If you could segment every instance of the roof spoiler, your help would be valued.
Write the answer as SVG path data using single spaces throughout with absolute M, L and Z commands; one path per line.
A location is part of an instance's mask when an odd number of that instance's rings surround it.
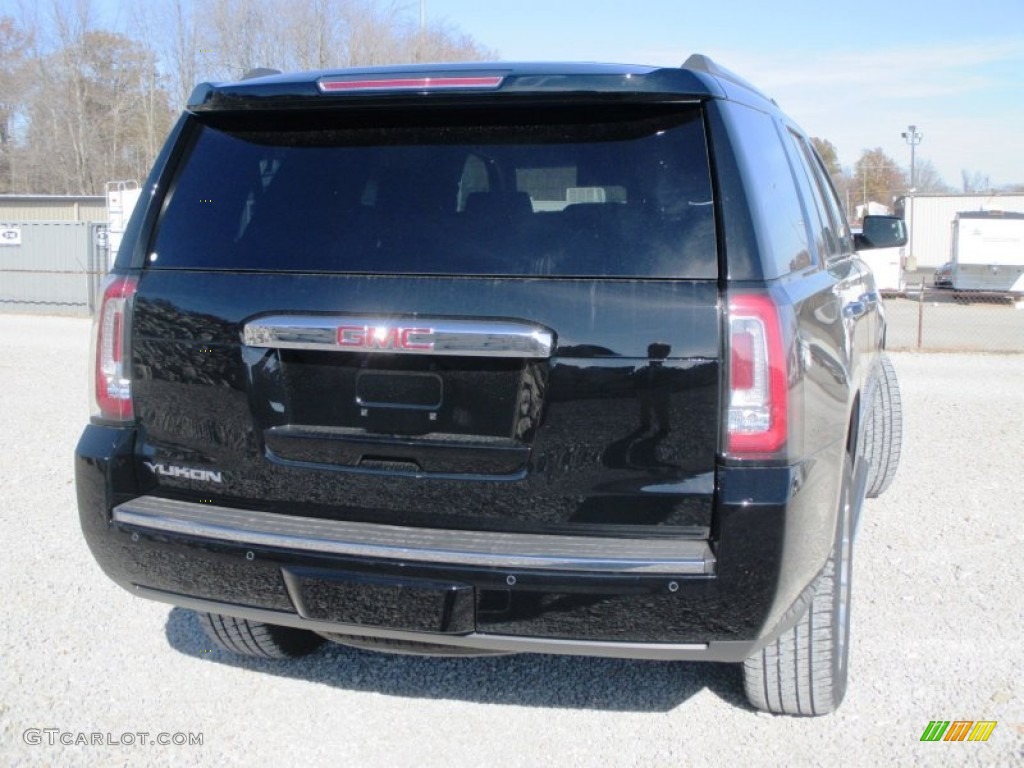
M 777 106 L 776 102 L 751 83 L 730 70 L 720 65 L 709 57 L 702 54 L 696 53 L 689 56 L 683 64 L 682 68 L 707 74 L 742 87 L 759 95 Z

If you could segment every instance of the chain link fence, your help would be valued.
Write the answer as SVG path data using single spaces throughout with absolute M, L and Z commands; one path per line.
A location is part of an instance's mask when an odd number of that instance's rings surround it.
M 904 295 L 885 297 L 885 303 L 888 326 L 887 347 L 894 350 L 957 351 L 1007 353 L 1024 353 L 1024 296 L 976 291 L 958 291 L 951 288 L 938 288 L 922 283 L 911 284 Z

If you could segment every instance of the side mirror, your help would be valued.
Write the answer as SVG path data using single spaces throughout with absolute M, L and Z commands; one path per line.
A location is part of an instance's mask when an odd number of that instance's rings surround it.
M 863 218 L 862 233 L 854 236 L 855 244 L 858 250 L 877 248 L 884 248 L 905 246 L 907 242 L 907 232 L 905 222 L 897 216 L 877 215 L 868 215 Z

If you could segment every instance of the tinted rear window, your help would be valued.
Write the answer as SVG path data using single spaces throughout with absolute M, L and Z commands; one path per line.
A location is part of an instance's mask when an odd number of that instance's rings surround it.
M 198 128 L 165 204 L 150 257 L 150 268 L 248 269 L 403 274 L 530 275 L 715 278 L 717 271 L 712 196 L 705 136 L 698 107 L 606 113 L 532 110 L 497 119 L 451 120 L 416 126 L 359 122 L 358 127 L 318 126 L 292 120 L 285 129 L 248 131 L 206 125 Z

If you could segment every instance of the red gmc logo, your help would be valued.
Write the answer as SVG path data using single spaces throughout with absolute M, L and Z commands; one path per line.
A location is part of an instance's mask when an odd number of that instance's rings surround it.
M 352 349 L 377 350 L 430 351 L 434 350 L 433 330 L 429 328 L 419 328 L 360 326 L 339 326 L 337 333 L 337 342 L 339 346 Z

